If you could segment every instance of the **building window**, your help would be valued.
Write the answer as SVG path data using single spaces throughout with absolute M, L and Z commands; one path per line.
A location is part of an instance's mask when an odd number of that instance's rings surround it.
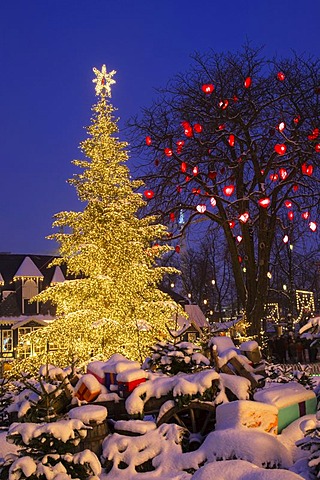
M 23 346 L 20 350 L 20 355 L 23 359 L 32 355 L 32 346 L 30 340 L 25 340 L 22 342 L 21 336 L 28 334 L 32 331 L 32 327 L 20 327 L 18 330 L 18 343 Z
M 13 342 L 12 331 L 10 330 L 2 330 L 2 351 L 5 352 L 12 352 L 13 348 Z

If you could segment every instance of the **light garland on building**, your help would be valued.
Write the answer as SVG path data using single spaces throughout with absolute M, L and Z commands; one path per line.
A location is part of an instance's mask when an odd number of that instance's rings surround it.
M 298 314 L 298 316 L 294 321 L 294 323 L 299 323 L 303 317 L 304 314 L 307 313 L 311 315 L 315 312 L 315 308 L 314 293 L 310 291 L 296 290 L 296 306 Z

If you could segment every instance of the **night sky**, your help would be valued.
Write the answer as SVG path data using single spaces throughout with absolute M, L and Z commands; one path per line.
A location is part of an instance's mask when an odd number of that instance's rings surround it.
M 95 100 L 92 67 L 100 68 L 104 62 L 109 70 L 117 70 L 111 101 L 118 109 L 121 129 L 129 117 L 138 113 L 142 107 L 150 105 L 155 95 L 155 88 L 163 86 L 177 73 L 187 70 L 192 61 L 190 55 L 195 52 L 239 50 L 248 40 L 253 47 L 265 46 L 263 53 L 267 56 L 289 57 L 292 51 L 320 56 L 320 37 L 319 30 L 320 0 L 253 0 L 247 1 L 183 0 L 86 0 L 2 0 L 0 7 L 1 116 L 0 221 L 0 252 L 55 254 L 55 243 L 44 238 L 52 232 L 52 215 L 63 210 L 80 210 L 83 206 L 77 199 L 75 189 L 65 182 L 76 172 L 70 161 L 79 157 L 78 143 L 87 137 L 84 127 L 90 123 L 91 107 Z M 131 159 L 136 166 L 139 159 Z

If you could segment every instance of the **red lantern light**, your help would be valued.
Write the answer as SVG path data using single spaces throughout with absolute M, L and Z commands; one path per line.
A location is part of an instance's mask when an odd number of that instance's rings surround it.
M 270 198 L 266 197 L 267 198 L 262 198 L 258 200 L 259 205 L 263 208 L 267 208 L 271 202 Z
M 223 188 L 223 191 L 226 196 L 231 196 L 233 193 L 235 188 L 234 185 L 228 185 Z
M 289 211 L 288 213 L 288 217 L 291 222 L 294 218 L 294 212 L 293 211 Z
M 201 189 L 199 188 L 192 188 L 192 193 L 196 195 L 199 195 L 201 193 Z
M 233 101 L 236 102 L 239 100 L 237 96 L 238 95 L 234 95 L 233 97 Z
M 311 141 L 316 139 L 319 135 L 319 128 L 315 128 L 312 133 L 313 134 L 308 135 L 308 140 L 310 140 Z
M 182 151 L 183 147 L 185 143 L 184 140 L 181 140 L 176 142 L 177 148 L 177 152 L 179 155 Z
M 214 90 L 214 88 L 215 88 L 213 84 L 203 84 L 201 88 L 203 92 L 207 94 L 211 94 Z
M 312 176 L 313 172 L 313 166 L 312 164 L 308 165 L 305 163 L 303 164 L 302 164 L 301 168 L 302 174 L 309 176 Z
M 284 203 L 286 207 L 287 208 L 291 208 L 292 206 L 292 202 L 290 200 L 286 200 Z
M 154 192 L 151 190 L 146 190 L 145 189 L 144 194 L 147 199 L 152 199 L 154 196 Z
M 225 124 L 221 124 L 218 126 L 218 130 L 220 130 L 220 131 L 225 129 L 226 125 Z
M 184 133 L 187 137 L 191 137 L 193 136 L 193 132 L 192 127 L 189 122 L 183 121 L 181 125 L 182 125 L 184 129 Z
M 305 213 L 304 211 L 301 215 L 303 219 L 307 220 L 309 218 L 310 214 L 307 210 Z
M 288 243 L 289 239 L 288 235 L 286 235 L 283 237 L 283 241 L 285 244 Z
M 296 115 L 298 116 L 294 117 L 293 122 L 297 125 L 300 121 L 301 118 L 300 115 Z
M 230 146 L 233 147 L 234 147 L 235 143 L 235 136 L 232 134 L 230 134 L 228 141 Z
M 275 152 L 280 155 L 284 155 L 286 152 L 287 148 L 285 144 L 276 144 L 274 147 Z
M 277 127 L 277 129 L 281 132 L 285 129 L 286 125 L 285 122 L 282 121 L 282 123 L 281 121 Z
M 196 176 L 198 175 L 198 166 L 194 166 L 193 169 L 193 175 Z
M 216 199 L 213 197 L 211 197 L 210 200 L 211 206 L 214 207 L 216 206 Z
M 185 181 L 188 182 L 189 182 L 191 178 L 189 177 L 191 176 L 186 176 Z
M 229 103 L 228 99 L 224 99 L 226 100 L 221 100 L 218 105 L 220 109 L 221 108 L 223 110 L 224 110 L 228 107 Z
M 145 142 L 146 140 L 146 145 L 149 146 L 152 144 L 152 140 L 150 136 L 146 136 Z
M 164 152 L 167 157 L 171 157 L 173 154 L 173 153 L 172 149 L 168 148 L 166 148 L 165 147 Z
M 278 80 L 280 81 L 284 81 L 285 79 L 285 74 L 282 72 L 278 72 L 277 75 Z
M 279 177 L 277 173 L 273 173 L 275 174 L 270 174 L 269 178 L 270 178 L 271 181 L 277 181 Z
M 187 164 L 186 162 L 182 162 L 181 165 L 181 172 L 184 173 L 187 171 Z
M 318 153 L 320 153 L 320 143 L 317 143 L 315 146 L 315 151 Z
M 229 221 L 229 225 L 232 230 L 235 226 L 235 221 Z
M 285 170 L 287 169 L 281 168 L 280 167 L 279 174 L 281 179 L 284 180 L 287 178 L 288 174 L 289 173 Z
M 238 259 L 239 263 L 242 263 L 242 257 L 240 256 L 238 256 Z
M 200 213 L 202 214 L 205 213 L 206 209 L 206 205 L 204 204 L 200 204 L 196 206 L 196 210 Z
M 299 187 L 297 184 L 294 184 L 292 188 L 294 192 L 297 192 Z
M 202 125 L 198 123 L 196 123 L 193 127 L 194 131 L 197 133 L 201 133 L 203 129 Z
M 175 247 L 175 251 L 176 253 L 180 253 L 180 245 L 176 245 Z
M 247 90 L 251 85 L 252 81 L 251 77 L 247 77 L 244 82 L 244 86 Z
M 173 222 L 175 221 L 175 215 L 172 211 L 169 215 L 170 221 Z
M 315 232 L 317 230 L 317 226 L 316 222 L 313 222 L 313 221 L 309 223 L 309 227 L 311 231 Z
M 249 213 L 247 212 L 245 212 L 239 216 L 239 221 L 243 222 L 241 223 L 246 223 L 249 219 Z
M 215 171 L 210 171 L 209 170 L 208 175 L 209 178 L 214 180 L 216 178 L 217 174 L 217 172 Z

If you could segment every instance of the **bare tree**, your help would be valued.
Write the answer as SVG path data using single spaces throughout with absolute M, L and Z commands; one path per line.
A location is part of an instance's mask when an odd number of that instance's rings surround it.
M 145 192 L 151 210 L 161 214 L 173 227 L 182 208 L 185 213 L 184 230 L 201 216 L 219 225 L 229 250 L 238 297 L 252 326 L 251 333 L 258 334 L 269 285 L 271 252 L 277 232 L 284 238 L 291 230 L 292 222 L 304 221 L 306 232 L 316 229 L 315 212 L 319 205 L 319 175 L 315 173 L 319 165 L 320 151 L 319 120 L 320 80 L 318 59 L 294 57 L 288 60 L 266 60 L 259 51 L 246 46 L 238 53 L 195 55 L 193 65 L 186 74 L 180 74 L 160 92 L 158 100 L 138 118 L 132 119 L 133 134 L 131 144 L 136 147 L 139 155 L 139 172 L 146 172 L 144 179 L 148 188 Z

